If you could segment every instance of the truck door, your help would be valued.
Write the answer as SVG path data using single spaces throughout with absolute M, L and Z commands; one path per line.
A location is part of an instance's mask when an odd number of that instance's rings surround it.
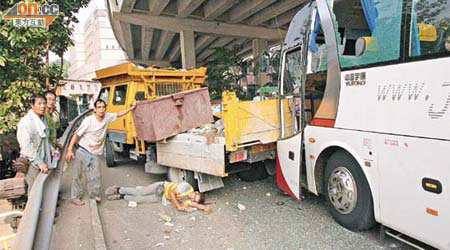
M 304 104 L 304 89 L 306 73 L 306 41 L 310 23 L 311 10 L 316 3 L 312 2 L 305 5 L 297 14 L 291 23 L 288 33 L 286 37 L 282 54 L 281 80 L 280 87 L 280 121 L 281 137 L 277 143 L 277 183 L 280 188 L 295 198 L 300 200 L 301 194 L 300 179 L 301 173 L 303 129 L 305 123 Z

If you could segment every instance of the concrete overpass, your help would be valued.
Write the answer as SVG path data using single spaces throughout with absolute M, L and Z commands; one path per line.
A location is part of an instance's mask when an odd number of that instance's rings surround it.
M 107 4 L 113 29 L 118 42 L 126 52 L 131 61 L 139 64 L 168 66 L 175 62 L 182 62 L 182 67 L 187 69 L 202 65 L 209 59 L 214 52 L 211 48 L 218 47 L 231 47 L 237 44 L 244 44 L 244 49 L 238 53 L 243 56 L 256 55 L 271 45 L 282 43 L 290 22 L 298 9 L 307 0 L 105 0 Z

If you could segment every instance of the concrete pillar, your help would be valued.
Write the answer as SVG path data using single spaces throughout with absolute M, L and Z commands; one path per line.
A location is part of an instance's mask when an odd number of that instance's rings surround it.
M 252 47 L 253 57 L 254 59 L 258 58 L 261 54 L 268 46 L 268 42 L 267 40 L 255 39 L 252 42 Z
M 196 67 L 196 58 L 195 51 L 194 36 L 194 32 L 192 31 L 181 31 L 180 33 L 181 55 L 182 61 L 182 65 L 183 69 L 191 69 Z
M 258 39 L 254 39 L 252 42 L 252 52 L 254 60 L 256 60 L 261 56 L 263 51 L 268 48 L 268 41 L 266 40 Z M 255 75 L 255 83 L 259 85 L 264 85 L 270 81 L 270 77 L 266 76 L 268 75 L 264 73 L 257 73 L 259 74 Z

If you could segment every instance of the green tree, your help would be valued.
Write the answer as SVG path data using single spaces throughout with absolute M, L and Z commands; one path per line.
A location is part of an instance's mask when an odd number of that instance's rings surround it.
M 62 59 L 58 59 L 55 61 L 51 62 L 52 65 L 57 68 L 61 70 L 62 69 L 62 72 L 61 77 L 64 78 L 68 78 L 68 70 L 70 66 L 70 62 L 66 60 L 62 60 L 62 63 L 61 60 Z M 61 69 L 61 64 L 64 66 Z
M 436 25 L 441 14 L 445 9 L 445 5 L 447 4 L 447 0 L 418 0 L 417 3 L 417 19 L 419 23 L 435 24 Z
M 3 15 L 18 1 L 14 0 L 2 0 L 0 3 L 0 134 L 10 132 L 14 130 L 19 119 L 28 109 L 27 99 L 34 93 L 42 92 L 45 88 L 46 79 L 48 78 L 50 84 L 55 84 L 58 80 L 62 78 L 62 70 L 61 65 L 46 63 L 46 56 L 50 50 L 62 58 L 64 53 L 73 43 L 71 36 L 73 30 L 70 26 L 78 21 L 75 15 L 81 7 L 86 7 L 90 0 L 53 0 L 52 3 L 59 5 L 59 15 L 50 25 L 48 29 L 40 28 L 32 28 L 14 27 L 12 20 L 3 20 Z M 35 0 L 39 4 L 49 3 L 45 0 Z
M 247 75 L 248 62 L 239 56 L 238 57 L 238 52 L 242 50 L 243 45 L 237 45 L 230 49 L 225 47 L 212 48 L 216 51 L 215 52 L 212 57 L 207 63 L 206 65 L 208 69 L 208 77 L 206 83 L 209 89 L 210 93 L 212 99 L 220 98 L 223 91 L 227 90 L 231 91 L 235 91 L 238 97 L 241 98 L 245 96 L 245 92 L 240 84 L 242 79 L 244 79 Z

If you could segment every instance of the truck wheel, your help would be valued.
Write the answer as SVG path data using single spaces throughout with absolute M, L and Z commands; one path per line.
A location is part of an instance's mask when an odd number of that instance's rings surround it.
M 344 151 L 337 151 L 332 155 L 327 164 L 325 171 L 325 184 L 324 189 L 326 193 L 326 199 L 328 208 L 333 218 L 341 225 L 350 230 L 355 231 L 367 230 L 375 225 L 373 202 L 370 188 L 364 174 L 356 160 L 349 154 Z
M 196 179 L 194 177 L 194 173 L 193 171 L 176 168 L 169 167 L 167 175 L 168 176 L 168 180 L 172 182 L 178 182 L 178 183 L 182 182 L 186 182 L 190 184 L 194 189 L 194 190 L 198 190 L 198 183 Z
M 115 153 L 113 149 L 113 147 L 112 143 L 109 138 L 110 137 L 107 137 L 105 143 L 105 155 L 107 166 L 108 167 L 114 167 L 116 162 L 115 161 L 114 157 Z
M 264 179 L 268 177 L 268 174 L 263 161 L 260 162 L 256 162 L 251 164 L 249 163 L 241 163 L 244 164 L 250 164 L 251 166 L 249 170 L 243 171 L 237 173 L 240 179 L 244 181 L 251 182 Z

